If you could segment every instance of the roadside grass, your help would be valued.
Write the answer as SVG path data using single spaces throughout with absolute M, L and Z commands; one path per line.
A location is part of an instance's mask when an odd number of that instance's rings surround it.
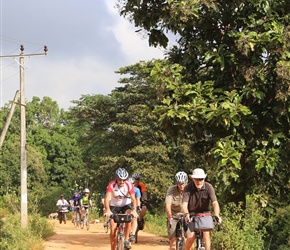
M 0 232 L 1 230 L 0 238 L 0 242 L 1 250 L 43 250 L 43 244 L 45 239 L 55 234 L 54 229 L 52 224 L 48 222 L 46 218 L 42 218 L 40 215 L 36 214 L 32 216 L 29 216 L 28 221 L 28 229 L 21 228 L 20 219 L 20 214 L 11 214 L 6 217 L 0 221 Z
M 145 217 L 145 224 L 144 231 L 158 236 L 167 238 L 167 232 L 166 219 L 166 215 L 154 215 L 147 212 L 146 216 Z

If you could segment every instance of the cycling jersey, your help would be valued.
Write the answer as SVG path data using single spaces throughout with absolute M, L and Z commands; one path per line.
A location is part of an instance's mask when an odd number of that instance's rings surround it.
M 106 192 L 111 193 L 111 195 L 110 206 L 119 207 L 123 207 L 123 206 L 131 204 L 131 199 L 130 195 L 135 193 L 134 190 L 133 184 L 131 182 L 127 181 L 124 182 L 124 186 L 120 187 L 118 185 L 115 179 L 108 184 L 108 188 Z
M 89 205 L 89 201 L 91 198 L 89 195 L 85 196 L 87 195 L 83 195 L 82 200 L 82 205 Z
M 79 206 L 80 204 L 81 195 L 79 193 L 77 197 L 76 198 L 74 194 L 71 198 L 71 199 L 73 202 L 73 206 Z

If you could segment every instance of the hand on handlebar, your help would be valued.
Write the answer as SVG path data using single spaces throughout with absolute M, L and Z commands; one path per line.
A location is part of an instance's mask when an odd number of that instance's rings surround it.
M 186 223 L 190 223 L 192 221 L 192 217 L 191 219 L 190 214 L 187 213 L 185 217 L 185 219 Z
M 109 218 L 113 213 L 109 210 L 110 211 L 106 211 L 104 214 L 104 216 Z

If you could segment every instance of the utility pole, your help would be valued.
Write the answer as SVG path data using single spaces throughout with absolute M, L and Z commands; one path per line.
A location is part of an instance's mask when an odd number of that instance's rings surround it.
M 24 47 L 22 44 L 20 47 L 21 53 L 18 55 L 0 56 L 0 58 L 14 58 L 19 57 L 20 73 L 20 102 L 21 120 L 20 125 L 21 123 L 20 133 L 21 131 L 20 140 L 20 154 L 21 186 L 21 228 L 27 228 L 28 224 L 28 211 L 27 178 L 27 174 L 26 151 L 26 117 L 25 110 L 26 106 L 25 101 L 24 75 L 24 57 L 39 56 L 46 56 L 48 50 L 47 46 L 44 46 L 44 53 L 38 54 L 24 54 Z

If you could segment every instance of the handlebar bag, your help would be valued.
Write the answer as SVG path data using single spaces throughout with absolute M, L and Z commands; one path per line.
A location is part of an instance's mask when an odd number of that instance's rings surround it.
M 132 215 L 128 214 L 115 214 L 113 217 L 115 223 L 126 223 L 131 222 L 132 219 Z
M 194 219 L 194 230 L 197 231 L 212 231 L 214 229 L 214 225 L 212 215 L 209 213 L 202 213 L 198 214 L 195 214 Z

